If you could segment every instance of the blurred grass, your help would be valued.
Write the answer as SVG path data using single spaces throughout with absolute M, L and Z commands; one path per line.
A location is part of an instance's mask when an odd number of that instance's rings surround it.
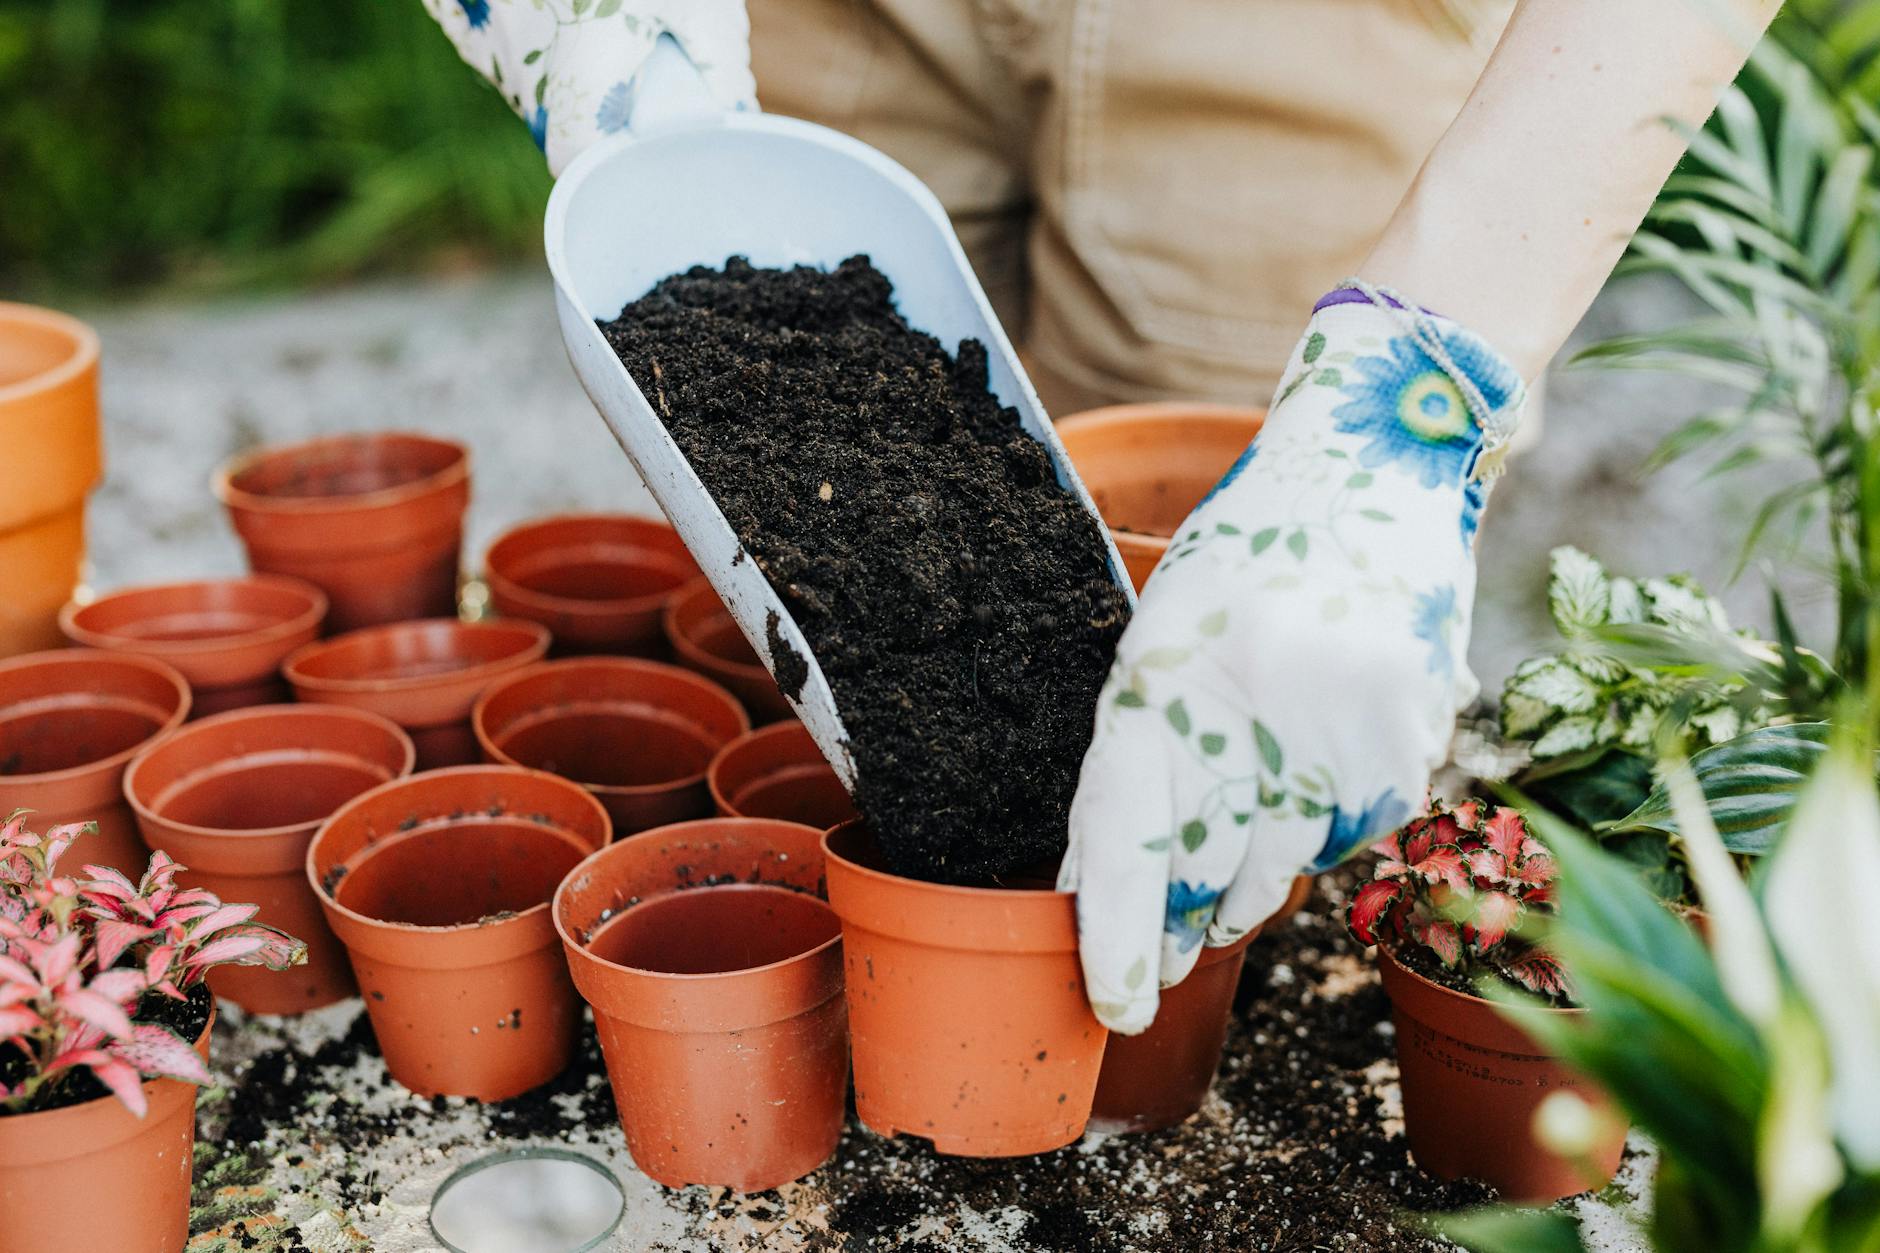
M 14 295 L 141 287 L 162 283 L 212 287 L 327 280 L 366 272 L 540 256 L 541 217 L 550 179 L 526 129 L 456 53 L 416 0 L 0 0 L 0 290 Z

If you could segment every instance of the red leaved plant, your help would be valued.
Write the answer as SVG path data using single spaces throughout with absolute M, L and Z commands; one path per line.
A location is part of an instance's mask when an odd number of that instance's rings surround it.
M 224 905 L 207 890 L 179 888 L 174 879 L 183 868 L 158 851 L 138 884 L 111 868 L 87 865 L 79 877 L 58 874 L 58 861 L 75 838 L 95 829 L 95 824 L 66 824 L 40 834 L 27 830 L 22 810 L 0 825 L 0 1115 L 50 1107 L 67 1077 L 85 1069 L 140 1118 L 147 1108 L 142 1080 L 165 1077 L 206 1084 L 210 1075 L 192 1043 L 160 1023 L 136 1021 L 146 992 L 185 1000 L 211 967 L 231 963 L 280 969 L 305 961 L 305 945 L 254 920 L 256 905 Z
M 1399 955 L 1409 946 L 1421 946 L 1449 969 L 1466 974 L 1489 970 L 1532 992 L 1552 998 L 1570 998 L 1570 987 L 1561 962 L 1543 947 L 1515 933 L 1530 912 L 1549 912 L 1556 862 L 1515 809 L 1470 802 L 1450 810 L 1437 809 L 1409 823 L 1374 847 L 1379 857 L 1373 880 L 1360 888 L 1347 907 L 1347 926 L 1361 944 L 1382 946 Z

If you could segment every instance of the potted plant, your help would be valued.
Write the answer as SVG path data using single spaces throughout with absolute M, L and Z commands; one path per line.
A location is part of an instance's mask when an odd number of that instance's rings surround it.
M 664 632 L 677 661 L 715 681 L 738 697 L 755 724 L 763 725 L 796 717 L 795 712 L 707 580 L 701 577 L 669 597 L 662 618 Z
M 1548 948 L 1523 933 L 1524 926 L 1550 913 L 1555 863 L 1515 809 L 1470 803 L 1421 817 L 1380 843 L 1374 879 L 1360 888 L 1348 906 L 1347 923 L 1358 942 L 1376 946 L 1397 1036 L 1406 1132 L 1418 1166 L 1440 1178 L 1480 1177 L 1514 1201 L 1546 1202 L 1604 1185 L 1616 1170 L 1623 1147 L 1625 1125 L 1614 1117 L 1598 1143 L 1570 1159 L 1547 1148 L 1534 1136 L 1534 1113 L 1551 1093 L 1570 1090 L 1603 1108 L 1604 1096 L 1519 1024 L 1534 1018 L 1578 1018 L 1566 972 Z M 1538 1002 L 1510 1014 L 1481 994 L 1483 983 L 1518 989 Z
M 284 970 L 305 955 L 299 941 L 253 921 L 255 906 L 224 904 L 207 891 L 177 885 L 181 867 L 159 852 L 137 883 L 111 868 L 86 865 L 78 875 L 63 874 L 61 860 L 85 830 L 81 823 L 32 832 L 17 812 L 0 829 L 0 1248 L 24 1250 L 67 1248 L 133 1253 L 180 1253 L 187 1238 L 195 1101 L 191 1085 L 209 1082 L 206 1060 L 215 1002 L 202 981 L 209 970 L 228 963 Z
M 412 433 L 385 432 L 343 435 L 245 453 L 221 466 L 213 486 L 247 552 L 252 570 L 302 578 L 320 588 L 332 601 L 326 629 L 339 633 L 386 622 L 451 615 L 456 612 L 463 514 L 469 501 L 469 450 L 456 441 Z
M 706 778 L 716 810 L 724 816 L 762 818 L 801 823 L 822 831 L 858 817 L 847 789 L 822 754 L 806 727 L 794 719 L 754 729 L 723 747 L 710 763 Z
M 103 474 L 97 391 L 99 340 L 93 328 L 67 315 L 24 304 L 0 302 L 0 462 L 23 470 L 11 476 L 0 505 L 0 657 L 58 646 L 57 613 L 77 585 L 85 551 L 84 502 Z
M 621 654 L 662 657 L 668 654 L 660 620 L 671 593 L 700 573 L 677 533 L 664 521 L 621 514 L 572 514 L 527 521 L 496 538 L 484 562 L 491 606 L 503 616 L 531 619 L 551 629 L 556 654 Z

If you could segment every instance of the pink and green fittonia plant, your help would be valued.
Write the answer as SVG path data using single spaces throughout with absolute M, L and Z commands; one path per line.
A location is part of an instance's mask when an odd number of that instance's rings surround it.
M 225 905 L 206 890 L 176 886 L 180 866 L 159 851 L 139 883 L 111 868 L 87 865 L 78 877 L 58 874 L 58 862 L 73 840 L 96 825 L 67 823 L 39 835 L 27 829 L 23 810 L 0 825 L 0 1116 L 57 1106 L 63 1083 L 76 1073 L 88 1071 L 138 1117 L 147 1109 L 142 1080 L 165 1077 L 205 1084 L 210 1075 L 192 1043 L 162 1024 L 137 1021 L 147 993 L 185 1000 L 212 967 L 224 964 L 261 965 L 279 969 L 305 961 L 304 944 L 254 920 L 256 905 Z
M 1556 866 L 1553 857 L 1530 833 L 1518 810 L 1470 802 L 1452 809 L 1436 809 L 1408 824 L 1374 847 L 1379 856 L 1373 879 L 1356 893 L 1347 909 L 1347 923 L 1353 935 L 1364 945 L 1380 945 L 1399 956 L 1421 947 L 1445 968 L 1465 975 L 1492 972 L 1536 994 L 1563 1001 L 1572 995 L 1565 971 L 1553 953 L 1516 933 L 1529 913 L 1550 913 Z

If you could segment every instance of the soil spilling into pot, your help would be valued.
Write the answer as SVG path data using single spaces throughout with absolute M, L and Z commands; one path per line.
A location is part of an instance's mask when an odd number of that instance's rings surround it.
M 989 391 L 986 348 L 968 339 L 951 356 L 937 339 L 910 328 L 894 308 L 891 283 L 862 256 L 833 269 L 762 270 L 735 256 L 720 271 L 702 267 L 668 278 L 601 328 L 805 634 L 833 689 L 857 764 L 857 800 L 897 873 L 936 881 L 979 882 L 1062 853 L 1079 764 L 1090 738 L 1096 700 L 1127 615 L 1127 600 L 1111 581 L 1099 525 L 1056 481 L 1045 450 Z M 785 691 L 804 681 L 803 659 L 783 656 L 774 623 L 768 641 Z

